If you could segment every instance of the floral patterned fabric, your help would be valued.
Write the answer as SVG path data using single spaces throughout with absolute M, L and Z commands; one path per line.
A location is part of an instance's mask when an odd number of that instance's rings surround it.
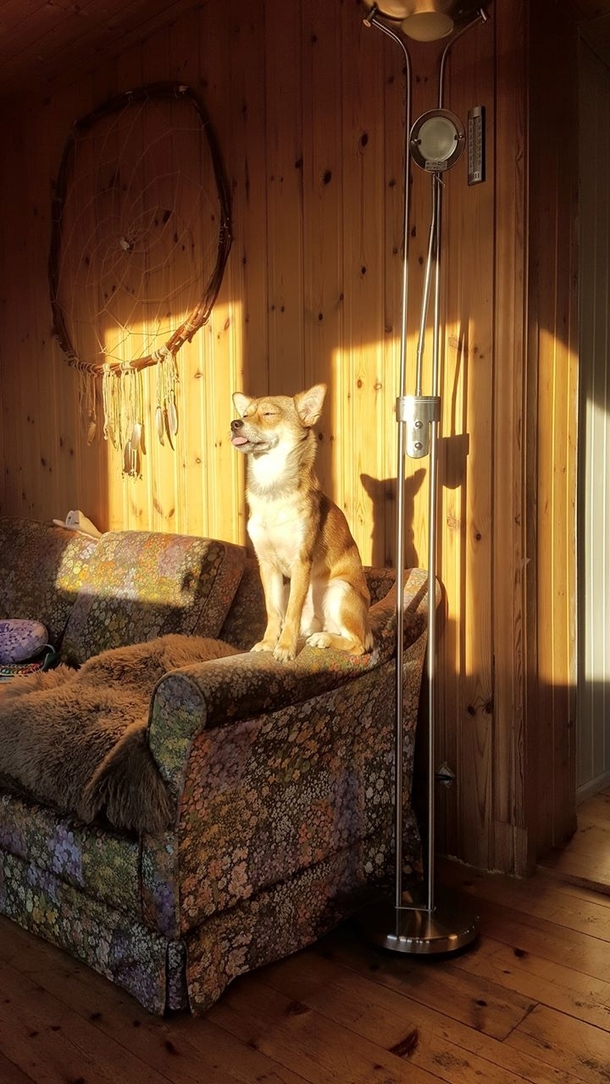
M 396 615 L 394 576 L 384 570 L 368 570 L 375 649 L 361 658 L 305 647 L 291 664 L 278 664 L 270 653 L 249 653 L 186 667 L 161 679 L 153 696 L 148 729 L 150 749 L 176 802 L 176 824 L 167 833 L 139 838 L 110 831 L 103 823 L 87 826 L 17 795 L 0 792 L 0 911 L 81 959 L 132 993 L 153 1013 L 189 1005 L 193 1012 L 204 1012 L 236 975 L 306 946 L 354 909 L 362 893 L 389 876 L 393 851 L 393 769 Z M 231 607 L 245 558 L 243 549 L 203 540 L 161 536 L 131 533 L 105 536 L 98 542 L 73 535 L 88 544 L 86 578 L 66 650 L 88 652 L 96 636 L 107 647 L 120 635 L 128 642 L 174 628 L 198 631 L 211 614 L 215 634 L 247 649 L 258 637 L 264 611 L 256 566 L 250 561 Z M 405 794 L 410 790 L 420 684 L 426 645 L 427 573 L 411 569 L 405 583 L 404 656 Z M 404 854 L 407 870 L 421 871 L 420 841 L 412 811 L 405 809 Z M 11 591 L 0 576 L 0 598 L 11 600 Z M 52 596 L 44 582 L 38 582 L 39 598 Z M 54 527 L 60 536 L 65 555 L 67 531 Z M 222 606 L 228 618 L 220 628 Z
M 210 1008 L 231 981 L 238 976 L 302 949 L 327 933 L 351 911 L 371 897 L 368 887 L 391 876 L 386 836 L 382 839 L 367 840 L 316 865 L 306 867 L 290 881 L 281 883 L 210 919 L 187 936 L 187 984 L 190 1009 L 193 1014 L 202 1014 Z
M 57 647 L 87 571 L 87 565 L 97 545 L 97 540 L 65 528 L 19 519 L 1 518 L 0 523 L 0 619 L 29 619 L 42 622 L 47 630 L 50 643 Z
M 220 541 L 144 531 L 109 532 L 102 536 L 88 563 L 86 577 L 71 612 L 62 649 L 62 660 L 77 664 L 104 650 L 145 641 L 169 633 L 196 634 L 216 638 L 241 578 L 246 552 L 240 547 Z
M 166 1008 L 181 1008 L 185 1005 L 184 972 L 168 977 L 168 960 L 184 965 L 184 946 L 175 945 L 139 924 L 134 917 L 79 891 L 58 876 L 40 869 L 34 862 L 25 861 L 5 852 L 0 852 L 0 912 L 39 936 L 64 949 L 131 993 L 152 1013 L 162 1014 Z M 167 996 L 171 989 L 172 1002 Z
M 388 841 L 392 830 L 393 751 L 396 612 L 393 591 L 370 610 L 376 645 L 371 655 L 356 659 L 343 653 L 305 648 L 291 664 L 280 664 L 268 653 L 252 653 L 186 668 L 163 679 L 156 688 L 149 728 L 149 743 L 163 776 L 180 806 L 178 832 L 170 837 L 145 839 L 142 862 L 143 914 L 146 922 L 176 938 L 216 911 L 220 911 L 338 850 L 383 828 Z M 405 793 L 409 793 L 422 668 L 426 644 L 426 572 L 411 569 L 406 582 L 404 659 Z M 420 870 L 419 838 L 412 811 L 405 809 L 405 864 L 407 870 Z
M 140 845 L 137 839 L 97 825 L 84 825 L 74 818 L 44 807 L 28 799 L 6 792 L 0 794 L 0 849 L 33 864 L 40 870 L 54 875 L 84 893 L 140 917 L 139 873 Z
M 181 874 L 181 933 L 202 923 L 209 914 L 229 908 L 269 887 L 291 879 L 299 872 L 382 833 L 389 842 L 392 833 L 393 729 L 394 667 L 387 664 L 353 682 L 275 713 L 236 723 L 219 734 L 204 732 L 193 745 L 183 793 L 179 855 Z M 419 842 L 415 821 L 410 816 L 406 831 L 407 852 L 411 863 L 419 868 Z M 204 832 L 214 845 L 211 858 L 202 870 L 200 837 Z M 409 743 L 405 773 L 408 792 L 412 766 L 413 742 Z

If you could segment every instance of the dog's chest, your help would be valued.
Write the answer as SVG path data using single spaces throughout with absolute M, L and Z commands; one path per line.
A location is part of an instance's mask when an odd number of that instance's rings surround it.
M 282 571 L 284 575 L 289 575 L 292 568 L 302 551 L 306 534 L 305 524 L 298 510 L 291 502 L 279 501 L 261 501 L 254 499 L 250 503 L 250 514 L 248 522 L 248 531 L 259 560 L 267 561 Z

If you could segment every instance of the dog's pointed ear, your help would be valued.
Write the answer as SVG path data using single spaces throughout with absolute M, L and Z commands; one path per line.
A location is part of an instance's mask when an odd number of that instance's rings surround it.
M 240 392 L 235 392 L 232 397 L 235 408 L 238 413 L 241 417 L 244 417 L 250 405 L 253 401 L 250 397 Z
M 325 384 L 318 384 L 307 390 L 299 393 L 293 397 L 299 417 L 305 426 L 310 427 L 314 425 L 318 420 L 321 414 L 327 388 Z

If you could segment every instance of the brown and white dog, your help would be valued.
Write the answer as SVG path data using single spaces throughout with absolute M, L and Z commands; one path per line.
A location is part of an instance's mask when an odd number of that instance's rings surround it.
M 320 417 L 327 386 L 319 384 L 294 396 L 265 396 L 256 400 L 236 391 L 232 398 L 240 418 L 231 422 L 231 440 L 235 448 L 247 455 L 247 497 L 250 513 L 247 528 L 259 563 L 267 614 L 267 626 L 262 640 L 253 646 L 252 651 L 272 651 L 276 659 L 283 662 L 295 658 L 299 636 L 306 636 L 308 644 L 321 648 L 331 647 L 360 656 L 374 646 L 368 616 L 370 597 L 359 553 L 343 512 L 323 493 L 314 468 L 317 442 L 312 428 Z

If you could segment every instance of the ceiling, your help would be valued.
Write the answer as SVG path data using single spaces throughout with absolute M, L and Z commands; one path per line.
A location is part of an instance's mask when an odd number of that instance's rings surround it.
M 610 14 L 605 14 L 587 21 L 583 23 L 581 28 L 582 36 L 587 43 L 597 54 L 604 63 L 610 67 Z
M 201 6 L 208 0 L 0 0 L 0 99 L 6 100 L 31 92 L 46 93 L 54 86 L 69 83 L 80 74 L 94 69 L 157 29 L 172 21 L 185 11 Z M 562 0 L 588 22 L 587 39 L 603 57 L 610 56 L 610 0 Z
M 0 0 L 0 99 L 12 98 L 27 93 L 48 91 L 52 85 L 69 82 L 77 75 L 100 66 L 108 57 L 114 56 L 158 28 L 172 21 L 185 11 L 202 6 L 202 0 Z

